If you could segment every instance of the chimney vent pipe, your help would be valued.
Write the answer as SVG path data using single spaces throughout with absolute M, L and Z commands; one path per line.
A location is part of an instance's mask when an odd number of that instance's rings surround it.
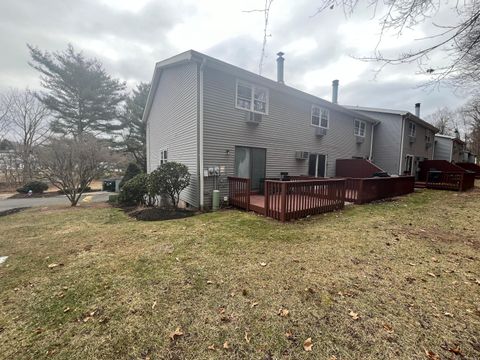
M 421 105 L 420 103 L 416 103 L 415 106 L 415 115 L 418 117 L 420 117 L 420 105 Z
M 332 103 L 338 104 L 338 94 L 339 84 L 339 80 L 333 80 L 332 83 Z
M 278 52 L 277 55 L 278 56 L 276 62 L 277 60 L 277 82 L 283 84 L 284 84 L 284 61 L 285 59 L 283 57 L 284 53 L 282 52 Z

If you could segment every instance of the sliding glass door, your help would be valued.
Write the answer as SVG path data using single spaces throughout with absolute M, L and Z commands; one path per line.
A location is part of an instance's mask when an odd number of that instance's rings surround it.
M 309 157 L 309 163 L 308 174 L 309 176 L 320 177 L 325 177 L 326 173 L 326 155 L 320 154 L 310 154 Z
M 251 190 L 256 191 L 260 190 L 260 186 L 261 180 L 265 178 L 266 166 L 266 149 L 249 147 L 235 146 L 235 175 L 239 177 L 250 178 L 251 180 Z

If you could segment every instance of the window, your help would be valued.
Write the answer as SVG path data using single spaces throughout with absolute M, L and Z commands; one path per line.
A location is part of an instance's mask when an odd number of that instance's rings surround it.
M 427 129 L 425 137 L 425 142 L 427 143 L 431 143 L 431 134 Z
M 166 163 L 167 163 L 168 159 L 168 150 L 161 150 L 160 153 L 160 166 Z
M 366 127 L 366 123 L 363 121 L 356 119 L 354 121 L 354 135 L 356 136 L 365 137 Z
M 264 114 L 268 114 L 268 90 L 245 82 L 237 81 L 236 88 L 236 108 L 244 109 L 252 112 Z
M 323 128 L 328 128 L 329 124 L 329 111 L 326 109 L 313 105 L 312 107 L 311 114 L 311 125 Z
M 409 122 L 409 133 L 408 131 L 409 136 L 414 137 L 416 136 L 416 124 L 412 122 Z

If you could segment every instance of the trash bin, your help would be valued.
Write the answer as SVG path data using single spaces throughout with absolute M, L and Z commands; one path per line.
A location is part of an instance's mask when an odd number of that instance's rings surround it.
M 114 192 L 116 191 L 116 180 L 112 179 L 107 179 L 103 181 L 102 185 L 102 189 L 103 191 Z
M 434 170 L 430 170 L 428 173 L 427 178 L 427 182 L 434 183 L 440 182 L 441 178 L 442 171 Z

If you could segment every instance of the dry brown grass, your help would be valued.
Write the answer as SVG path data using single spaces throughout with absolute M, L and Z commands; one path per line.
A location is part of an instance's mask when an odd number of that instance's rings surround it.
M 427 359 L 426 351 L 443 358 L 459 358 L 480 359 L 480 268 L 479 264 L 480 190 L 463 194 L 435 191 L 424 191 L 392 202 L 350 207 L 344 211 L 284 225 L 255 215 L 234 211 L 205 214 L 181 220 L 141 223 L 128 218 L 120 210 L 100 207 L 71 209 L 33 210 L 0 218 L 0 255 L 11 256 L 0 268 L 0 354 L 7 359 L 304 359 Z M 307 337 L 313 340 L 312 352 L 306 352 L 302 346 Z M 178 328 L 183 335 L 168 338 Z M 280 309 L 288 309 L 288 316 L 279 316 Z M 50 270 L 48 264 L 64 264 Z

